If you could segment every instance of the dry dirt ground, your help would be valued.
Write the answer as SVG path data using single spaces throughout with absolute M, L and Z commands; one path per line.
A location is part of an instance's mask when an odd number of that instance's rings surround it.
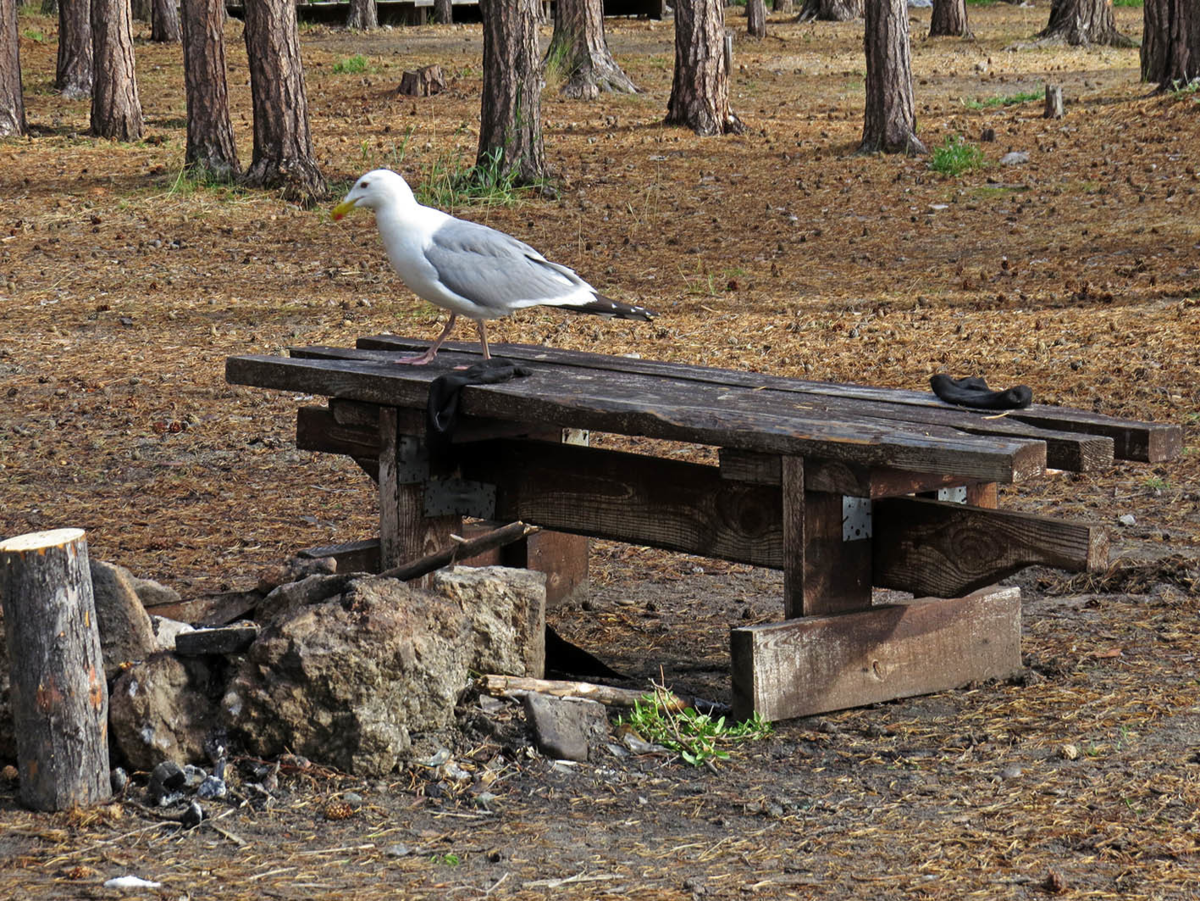
M 1200 678 L 1195 571 L 1162 559 L 1198 556 L 1200 109 L 1196 93 L 1152 97 L 1139 81 L 1136 49 L 1005 49 L 1043 27 L 1049 4 L 1030 7 L 970 6 L 976 40 L 927 39 L 928 11 L 912 13 L 919 132 L 929 146 L 995 129 L 985 169 L 952 179 L 930 172 L 926 160 L 855 155 L 864 97 L 860 23 L 798 25 L 773 18 L 761 44 L 737 35 L 734 103 L 748 133 L 708 140 L 661 126 L 671 79 L 671 23 L 610 20 L 610 44 L 643 93 L 583 104 L 544 94 L 546 144 L 561 196 L 456 210 L 520 236 L 613 295 L 661 309 L 655 324 L 611 323 L 534 310 L 494 326 L 494 337 L 799 376 L 918 388 L 937 370 L 1030 385 L 1039 400 L 1185 425 L 1187 451 L 1179 461 L 1005 487 L 1001 505 L 1111 523 L 1117 555 L 1150 563 L 1131 577 L 1056 591 L 1055 573 L 1025 574 L 1025 679 L 779 725 L 772 739 L 741 747 L 714 772 L 651 756 L 567 768 L 523 755 L 497 737 L 464 738 L 456 757 L 465 768 L 497 767 L 490 811 L 453 792 L 438 798 L 419 769 L 380 783 L 285 767 L 273 803 L 214 808 L 216 827 L 182 833 L 132 805 L 53 817 L 20 810 L 12 784 L 0 786 L 0 898 L 111 898 L 102 881 L 129 872 L 164 884 L 143 898 L 1033 898 L 1189 898 L 1200 883 Z M 87 138 L 88 107 L 52 93 L 55 22 L 23 10 L 21 46 L 31 137 L 0 142 L 0 536 L 65 525 L 86 527 L 92 554 L 174 586 L 186 596 L 252 584 L 258 571 L 300 548 L 371 535 L 374 510 L 366 478 L 349 464 L 293 449 L 294 397 L 224 385 L 224 357 L 382 332 L 433 336 L 438 318 L 390 275 L 369 215 L 331 224 L 327 205 L 305 210 L 268 195 L 181 180 L 185 114 L 179 47 L 136 44 L 147 140 L 130 146 Z M 353 35 L 323 26 L 301 34 L 317 155 L 337 194 L 365 169 L 391 164 L 415 181 L 473 155 L 481 74 L 479 26 L 429 27 Z M 779 583 L 770 572 L 597 543 L 591 598 L 558 613 L 560 630 L 639 678 L 663 673 L 675 688 L 727 698 L 728 626 L 778 617 Z M 243 163 L 250 157 L 248 78 L 239 24 L 229 24 L 230 81 Z M 430 62 L 447 70 L 451 90 L 424 101 L 394 97 L 401 70 Z M 1067 118 L 1044 120 L 1040 101 L 989 106 L 1050 81 L 1064 85 Z M 364 800 L 347 820 L 325 813 L 348 790 Z M 1138 36 L 1141 9 L 1119 8 L 1118 25 Z M 339 75 L 336 64 L 360 52 L 369 71 Z M 1010 149 L 1029 153 L 1026 166 L 997 165 Z

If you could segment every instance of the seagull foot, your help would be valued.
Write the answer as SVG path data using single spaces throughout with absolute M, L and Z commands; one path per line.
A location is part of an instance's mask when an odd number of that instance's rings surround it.
M 427 365 L 433 361 L 437 353 L 432 354 L 426 353 L 416 356 L 399 358 L 393 361 L 395 365 L 405 365 L 420 366 Z

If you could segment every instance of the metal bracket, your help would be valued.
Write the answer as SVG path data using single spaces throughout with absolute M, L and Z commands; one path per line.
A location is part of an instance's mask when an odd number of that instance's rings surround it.
M 963 504 L 967 504 L 967 490 L 966 486 L 953 487 L 938 489 L 937 494 L 937 500 Z
M 847 542 L 868 539 L 872 537 L 872 508 L 870 499 L 847 496 L 842 496 L 842 541 Z
M 424 516 L 431 517 L 454 514 L 489 520 L 495 517 L 496 501 L 496 486 L 489 484 L 456 478 L 430 480 L 425 483 L 424 498 Z
M 412 484 L 426 481 L 429 477 L 429 456 L 427 448 L 422 440 L 414 436 L 401 435 L 398 439 L 396 468 L 398 484 Z
M 561 443 L 582 446 L 588 446 L 590 442 L 590 430 L 567 428 L 561 429 Z

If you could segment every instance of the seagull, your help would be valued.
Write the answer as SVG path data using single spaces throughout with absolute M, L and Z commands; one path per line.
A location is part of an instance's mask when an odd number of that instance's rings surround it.
M 392 170 L 378 169 L 364 174 L 331 213 L 336 222 L 356 208 L 372 209 L 390 263 L 399 277 L 417 296 L 451 312 L 446 327 L 424 354 L 398 359 L 398 363 L 421 366 L 431 362 L 451 332 L 459 315 L 476 320 L 484 359 L 491 359 L 484 322 L 530 306 L 549 306 L 621 319 L 650 320 L 657 314 L 643 307 L 625 304 L 603 296 L 568 267 L 551 262 L 522 241 L 490 227 L 457 218 L 417 202 L 404 178 Z

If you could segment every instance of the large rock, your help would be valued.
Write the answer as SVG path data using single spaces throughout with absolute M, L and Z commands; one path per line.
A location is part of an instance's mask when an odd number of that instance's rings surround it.
M 134 662 L 146 659 L 156 650 L 157 642 L 150 619 L 141 601 L 137 590 L 138 580 L 125 568 L 97 560 L 91 560 L 91 578 L 106 678 L 113 679 L 119 671 L 122 663 Z
M 221 688 L 208 664 L 198 659 L 182 660 L 169 653 L 159 653 L 121 673 L 110 692 L 109 726 L 112 743 L 130 766 L 147 771 L 167 759 L 178 764 L 203 763 L 206 759 L 204 741 L 218 721 Z
M 472 667 L 477 672 L 527 676 L 540 678 L 544 675 L 546 574 L 529 570 L 491 566 L 478 568 L 456 567 L 434 573 L 432 590 L 459 605 L 473 619 L 474 651 Z
M 235 675 L 222 702 L 225 719 L 251 753 L 267 757 L 291 751 L 361 775 L 380 776 L 390 772 L 410 750 L 413 732 L 436 732 L 451 727 L 456 698 L 467 685 L 473 649 L 470 617 L 457 603 L 391 579 L 367 578 L 354 581 L 343 596 L 286 614 L 266 628 Z

